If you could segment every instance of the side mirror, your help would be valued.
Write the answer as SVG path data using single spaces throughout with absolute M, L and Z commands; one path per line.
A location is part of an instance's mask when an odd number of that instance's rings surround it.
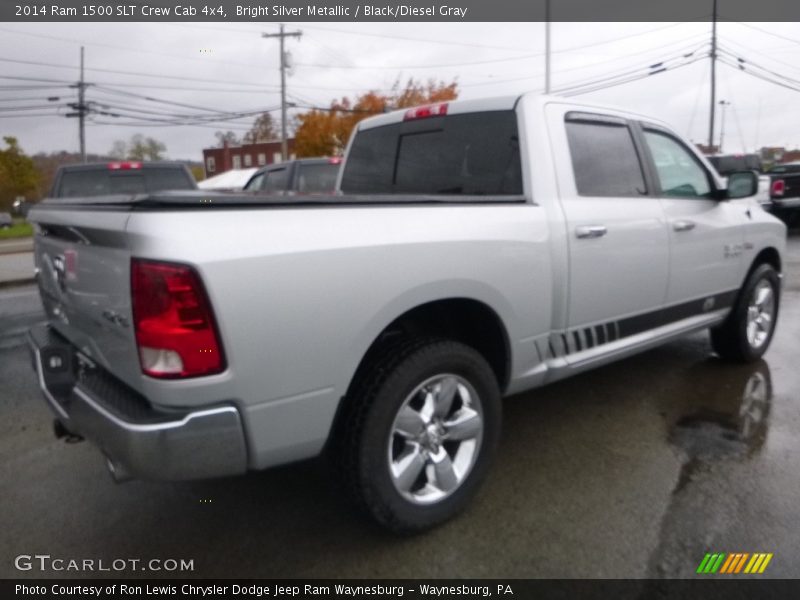
M 20 216 L 26 218 L 29 211 L 31 207 L 31 203 L 23 198 L 19 198 L 15 200 L 12 206 L 12 211 L 15 215 Z
M 725 198 L 730 199 L 736 199 L 743 198 L 755 195 L 758 190 L 758 175 L 753 171 L 738 171 L 732 173 L 728 176 L 727 187 Z

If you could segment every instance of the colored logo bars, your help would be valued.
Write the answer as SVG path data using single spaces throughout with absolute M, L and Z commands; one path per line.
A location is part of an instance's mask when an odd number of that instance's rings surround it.
M 697 574 L 760 574 L 764 572 L 773 556 L 773 553 L 707 553 L 697 569 Z

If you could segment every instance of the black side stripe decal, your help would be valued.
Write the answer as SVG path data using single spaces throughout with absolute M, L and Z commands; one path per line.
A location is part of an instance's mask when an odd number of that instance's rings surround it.
M 620 339 L 694 316 L 715 310 L 731 307 L 739 290 L 730 291 L 668 307 L 663 309 L 623 319 L 618 322 Z
M 620 339 L 648 331 L 683 319 L 732 306 L 738 293 L 737 289 L 698 299 L 616 321 L 570 331 L 559 335 L 563 344 L 563 352 L 557 351 L 550 340 L 549 348 L 553 357 L 561 356 L 577 352 Z M 569 343 L 570 335 L 575 344 L 572 351 Z

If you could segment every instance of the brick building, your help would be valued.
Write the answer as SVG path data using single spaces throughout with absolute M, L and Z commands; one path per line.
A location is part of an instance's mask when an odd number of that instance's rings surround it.
M 243 144 L 239 146 L 231 146 L 226 142 L 223 147 L 219 147 L 203 149 L 203 161 L 206 178 L 234 169 L 258 167 L 282 161 L 280 140 L 250 144 Z M 289 159 L 295 158 L 293 137 L 287 140 Z

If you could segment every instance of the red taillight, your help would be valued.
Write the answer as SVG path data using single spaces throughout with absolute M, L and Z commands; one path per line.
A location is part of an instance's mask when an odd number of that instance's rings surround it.
M 120 170 L 139 169 L 143 166 L 141 162 L 111 162 L 107 164 L 107 168 L 111 170 Z
M 436 104 L 418 107 L 407 110 L 404 116 L 404 121 L 439 116 L 446 116 L 448 108 L 448 103 L 439 103 L 441 104 Z
M 785 192 L 785 183 L 783 179 L 780 179 L 772 181 L 771 186 L 771 197 L 782 197 Z
M 339 157 L 331 157 L 327 160 L 329 164 L 337 164 L 335 165 L 341 164 L 343 158 Z
M 224 370 L 225 362 L 212 310 L 201 281 L 196 272 L 188 266 L 132 258 L 131 267 L 132 304 L 135 330 L 142 371 L 149 376 L 161 378 L 190 377 L 218 373 Z

